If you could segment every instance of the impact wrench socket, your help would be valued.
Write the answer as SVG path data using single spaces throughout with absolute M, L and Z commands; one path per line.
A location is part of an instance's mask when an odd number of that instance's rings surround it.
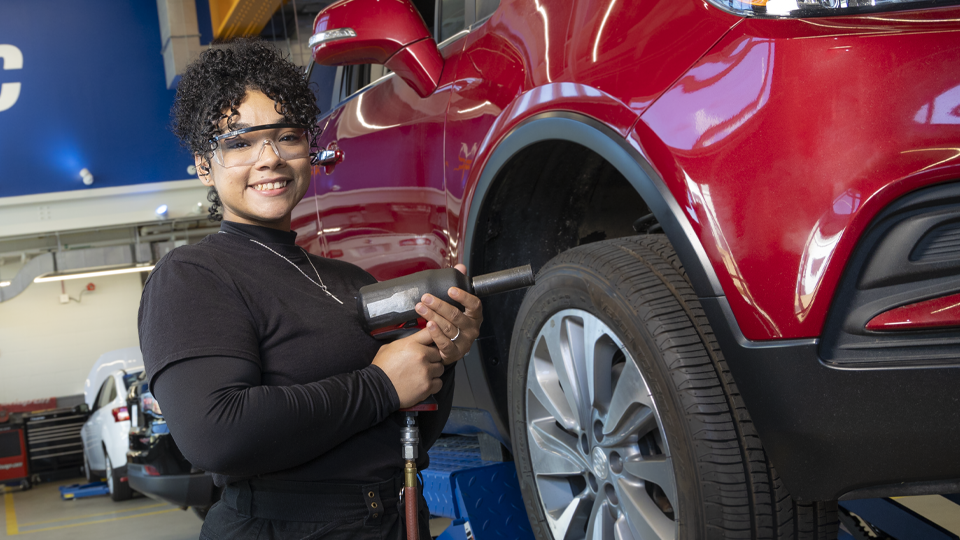
M 449 297 L 448 293 L 449 287 L 456 287 L 480 297 L 501 293 L 534 285 L 535 279 L 531 265 L 522 266 L 475 277 L 471 280 L 454 268 L 421 271 L 410 275 L 365 286 L 360 289 L 357 298 L 358 309 L 367 332 L 401 325 L 419 317 L 414 308 L 424 294 L 428 293 L 464 311 L 464 307 Z

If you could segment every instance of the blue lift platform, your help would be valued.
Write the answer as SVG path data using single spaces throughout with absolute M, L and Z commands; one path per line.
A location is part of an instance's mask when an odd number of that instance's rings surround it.
M 423 494 L 428 503 L 432 515 L 450 518 L 452 523 L 437 540 L 495 539 L 500 540 L 533 540 L 533 536 L 520 493 L 514 462 L 493 462 L 480 460 L 480 444 L 476 438 L 463 436 L 440 438 L 429 452 L 431 466 L 422 472 L 423 482 Z
M 109 494 L 109 488 L 106 482 L 101 481 L 85 484 L 75 484 L 58 487 L 63 500 L 73 500 L 82 498 Z

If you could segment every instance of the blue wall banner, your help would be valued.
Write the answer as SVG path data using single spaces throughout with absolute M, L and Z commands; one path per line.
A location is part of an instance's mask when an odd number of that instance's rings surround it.
M 143 0 L 3 0 L 0 4 L 0 197 L 90 189 L 186 179 L 193 159 L 171 133 L 169 112 L 175 92 L 166 88 L 156 1 Z M 94 177 L 94 185 L 84 185 L 79 172 L 86 167 Z

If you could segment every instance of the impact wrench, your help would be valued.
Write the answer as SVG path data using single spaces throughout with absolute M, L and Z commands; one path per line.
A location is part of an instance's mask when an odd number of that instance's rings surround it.
M 462 312 L 464 307 L 449 297 L 448 291 L 452 286 L 481 297 L 532 286 L 535 280 L 531 265 L 527 265 L 475 277 L 471 280 L 454 268 L 423 271 L 403 277 L 362 287 L 357 298 L 357 303 L 365 328 L 379 340 L 392 340 L 411 334 L 418 318 L 415 307 L 423 295 L 428 293 L 454 306 Z M 419 540 L 417 474 L 416 461 L 418 457 L 420 437 L 416 419 L 420 411 L 437 411 L 438 402 L 432 396 L 412 407 L 403 409 L 406 424 L 401 430 L 401 440 L 404 463 L 404 486 L 402 494 L 405 510 L 407 540 Z

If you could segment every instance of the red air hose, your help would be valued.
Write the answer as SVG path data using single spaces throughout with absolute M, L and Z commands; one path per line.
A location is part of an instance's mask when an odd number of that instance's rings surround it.
M 405 508 L 406 522 L 407 540 L 419 540 L 418 519 L 418 499 L 416 487 L 404 487 Z

